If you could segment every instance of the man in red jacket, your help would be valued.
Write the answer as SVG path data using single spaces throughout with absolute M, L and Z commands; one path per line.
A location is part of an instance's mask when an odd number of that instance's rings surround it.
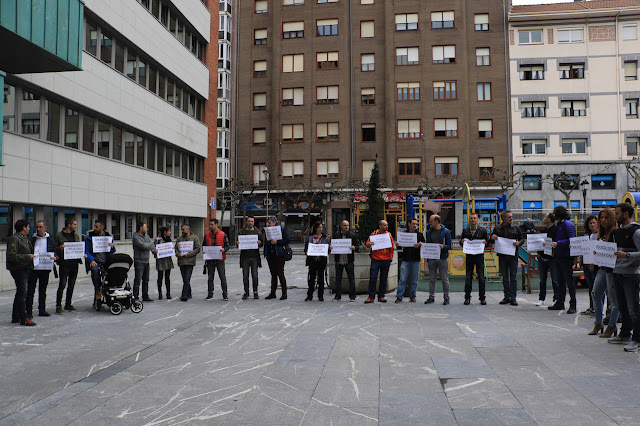
M 369 289 L 369 296 L 364 303 L 369 304 L 374 302 L 378 273 L 380 273 L 380 282 L 378 292 L 378 301 L 382 303 L 386 303 L 385 295 L 387 288 L 387 282 L 390 265 L 393 258 L 394 250 L 394 241 L 392 236 L 388 231 L 388 223 L 384 220 L 379 221 L 379 229 L 373 232 L 370 236 L 386 234 L 390 240 L 390 247 L 376 250 L 374 241 L 371 241 L 371 236 L 365 244 L 368 248 L 372 248 L 371 259 Z
M 219 221 L 215 218 L 211 218 L 209 224 L 210 231 L 206 232 L 203 239 L 203 246 L 221 246 L 222 258 L 221 260 L 206 260 L 205 263 L 208 274 L 208 294 L 206 299 L 213 299 L 215 270 L 217 270 L 220 279 L 223 296 L 223 300 L 227 301 L 228 299 L 227 283 L 225 269 L 226 252 L 229 250 L 229 243 L 228 238 L 224 232 L 219 229 Z

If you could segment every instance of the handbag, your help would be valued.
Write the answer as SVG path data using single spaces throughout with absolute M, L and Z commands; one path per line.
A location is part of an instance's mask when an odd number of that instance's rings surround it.
M 284 257 L 285 261 L 287 261 L 291 260 L 293 255 L 291 247 L 288 245 L 287 244 L 284 248 Z

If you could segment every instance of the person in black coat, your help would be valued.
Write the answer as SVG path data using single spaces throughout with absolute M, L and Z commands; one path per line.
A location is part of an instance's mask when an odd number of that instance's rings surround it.
M 415 303 L 417 288 L 420 272 L 420 263 L 421 261 L 420 252 L 422 244 L 426 242 L 423 234 L 418 229 L 418 220 L 411 217 L 408 221 L 409 229 L 406 233 L 415 233 L 417 242 L 411 247 L 403 247 L 401 255 L 402 261 L 400 267 L 398 284 L 395 303 L 401 303 L 405 292 L 407 281 L 410 281 L 410 291 L 409 289 L 410 302 Z
M 479 286 L 479 298 L 481 305 L 486 305 L 485 294 L 486 282 L 484 274 L 484 253 L 479 254 L 465 254 L 466 260 L 465 296 L 464 304 L 469 306 L 471 298 L 472 284 L 474 267 L 476 272 Z M 478 225 L 478 215 L 472 212 L 469 216 L 469 226 L 463 230 L 460 243 L 464 250 L 465 240 L 471 241 L 474 240 L 483 240 L 485 245 L 489 242 L 488 231 L 484 228 Z
M 342 283 L 343 271 L 346 270 L 349 283 L 349 297 L 352 302 L 356 300 L 356 291 L 354 269 L 354 262 L 355 258 L 353 253 L 358 251 L 358 247 L 359 243 L 356 235 L 350 231 L 350 224 L 347 220 L 343 220 L 340 226 L 340 232 L 338 232 L 332 240 L 341 239 L 351 239 L 351 254 L 336 254 L 334 259 L 335 261 L 335 269 L 336 273 L 335 280 L 335 296 L 333 300 L 337 301 L 341 300 L 342 292 Z
M 37 269 L 37 266 L 30 274 L 28 283 L 26 303 L 26 313 L 28 318 L 33 319 L 33 302 L 36 286 L 39 281 L 38 296 L 38 304 L 39 316 L 51 316 L 46 310 L 46 290 L 48 285 L 51 269 Z M 35 253 L 45 253 L 43 252 L 55 253 L 56 247 L 55 239 L 48 233 L 46 223 L 42 220 L 36 221 L 36 231 L 31 238 L 32 245 Z M 58 260 L 55 256 L 51 260 Z

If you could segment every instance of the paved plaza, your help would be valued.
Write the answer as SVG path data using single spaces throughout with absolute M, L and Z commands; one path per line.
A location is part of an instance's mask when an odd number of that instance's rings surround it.
M 165 425 L 190 423 L 212 425 L 367 425 L 371 424 L 488 425 L 512 424 L 575 425 L 636 424 L 640 423 L 640 356 L 585 333 L 592 328 L 593 318 L 549 311 L 535 306 L 536 294 L 519 295 L 520 307 L 497 305 L 503 294 L 490 291 L 487 306 L 480 306 L 476 293 L 470 306 L 463 306 L 463 293 L 453 293 L 449 306 L 443 306 L 441 293 L 434 304 L 425 306 L 426 293 L 419 293 L 417 303 L 363 305 L 365 297 L 359 296 L 356 303 L 332 301 L 327 291 L 324 302 L 306 302 L 306 271 L 302 255 L 285 265 L 290 289 L 288 301 L 263 300 L 268 293 L 268 268 L 260 269 L 260 300 L 241 300 L 242 287 L 237 255 L 226 260 L 231 300 L 223 302 L 217 279 L 214 299 L 206 302 L 206 282 L 200 261 L 193 274 L 193 299 L 183 303 L 178 298 L 181 286 L 178 270 L 172 272 L 173 299 L 147 303 L 140 315 L 127 311 L 118 316 L 91 310 L 92 287 L 83 270 L 74 301 L 80 312 L 35 319 L 39 326 L 31 328 L 9 324 L 14 292 L 0 292 L 0 424 L 49 425 L 88 424 Z M 48 292 L 48 310 L 54 312 L 56 280 Z M 586 291 L 578 292 L 580 310 L 588 304 Z M 152 271 L 151 296 L 156 300 L 155 275 Z

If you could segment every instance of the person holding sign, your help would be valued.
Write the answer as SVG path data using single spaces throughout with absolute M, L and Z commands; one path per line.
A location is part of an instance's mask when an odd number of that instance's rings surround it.
M 256 236 L 258 248 L 254 249 L 241 249 L 240 254 L 240 264 L 243 274 L 244 294 L 242 298 L 244 300 L 248 299 L 249 295 L 249 273 L 251 273 L 253 294 L 253 299 L 259 299 L 258 292 L 258 268 L 262 267 L 259 249 L 264 243 L 264 235 L 260 230 L 254 227 L 255 221 L 254 216 L 249 216 L 246 220 L 245 228 L 240 231 L 238 235 L 241 236 Z M 240 246 L 240 241 L 238 241 L 236 245 Z
M 570 220 L 569 215 L 565 207 L 561 206 L 556 206 L 553 212 L 557 220 L 557 231 L 556 238 L 551 244 L 554 252 L 557 270 L 558 284 L 558 292 L 556 302 L 547 309 L 551 310 L 565 310 L 564 304 L 568 286 L 570 297 L 570 306 L 566 314 L 572 314 L 576 313 L 576 286 L 573 277 L 573 273 L 574 257 L 570 256 L 570 238 L 576 237 L 576 232 L 575 227 Z
M 346 270 L 349 283 L 349 297 L 351 302 L 354 302 L 356 298 L 356 290 L 354 268 L 354 262 L 355 258 L 353 253 L 357 251 L 358 243 L 357 235 L 350 231 L 350 224 L 347 220 L 343 220 L 340 226 L 340 231 L 332 241 L 334 244 L 336 240 L 342 240 L 346 239 L 350 240 L 349 253 L 335 254 L 334 260 L 335 262 L 335 296 L 333 300 L 337 301 L 341 300 L 342 290 L 342 283 L 343 271 Z M 333 252 L 333 246 L 331 248 Z
M 46 310 L 46 290 L 48 285 L 50 273 L 53 268 L 49 269 L 40 269 L 38 264 L 31 272 L 29 277 L 26 301 L 26 313 L 29 318 L 33 318 L 33 302 L 36 286 L 39 282 L 38 308 L 39 316 L 52 316 Z M 40 220 L 36 222 L 36 231 L 31 238 L 31 242 L 34 249 L 34 254 L 39 255 L 47 253 L 54 253 L 56 249 L 56 244 L 54 239 L 47 231 L 47 227 L 44 220 Z M 54 256 L 53 261 L 58 259 Z
M 486 281 L 484 275 L 484 253 L 478 254 L 465 254 L 466 260 L 465 296 L 464 305 L 470 305 L 473 275 L 475 269 L 477 276 L 479 288 L 479 298 L 481 305 L 486 305 L 485 294 Z M 478 215 L 475 213 L 470 213 L 468 217 L 469 221 L 469 226 L 463 230 L 460 243 L 464 251 L 464 244 L 468 241 L 482 241 L 485 247 L 489 240 L 488 235 L 488 231 L 484 228 L 478 225 Z
M 194 267 L 196 264 L 196 256 L 201 250 L 200 242 L 198 236 L 190 232 L 190 226 L 184 223 L 181 227 L 181 236 L 177 238 L 175 248 L 178 259 L 178 266 L 179 266 L 183 281 L 183 287 L 180 299 L 182 301 L 186 301 L 192 297 L 190 282 Z M 189 246 L 189 251 L 180 250 L 180 246 L 184 247 Z M 189 244 L 180 244 L 182 243 L 191 243 Z
M 97 301 L 101 300 L 101 286 L 100 267 L 105 263 L 108 256 L 116 252 L 116 249 L 113 242 L 107 244 L 110 248 L 110 252 L 94 252 L 93 241 L 91 240 L 95 237 L 112 237 L 104 228 L 104 223 L 100 220 L 96 220 L 94 224 L 94 231 L 89 232 L 85 240 L 85 248 L 86 260 L 85 265 L 87 272 L 91 271 L 91 277 L 95 292 L 94 303 L 94 308 Z
M 206 299 L 208 300 L 213 298 L 214 286 L 214 280 L 216 269 L 221 282 L 223 300 L 227 301 L 228 299 L 227 283 L 225 269 L 226 252 L 229 250 L 229 243 L 228 238 L 224 232 L 219 229 L 219 221 L 215 218 L 209 219 L 209 231 L 206 232 L 203 239 L 203 246 L 215 246 L 219 247 L 222 255 L 221 259 L 205 260 L 205 266 L 208 272 L 208 293 Z
M 448 252 L 451 248 L 452 243 L 450 231 L 441 223 L 441 216 L 434 214 L 429 218 L 430 226 L 426 236 L 426 243 L 440 244 L 440 259 L 428 259 L 427 262 L 429 270 L 429 296 L 425 304 L 433 303 L 435 294 L 436 280 L 439 272 L 443 287 L 443 294 L 444 298 L 443 305 L 448 305 L 450 300 L 449 293 L 450 288 L 448 276 Z
M 30 229 L 28 221 L 21 219 L 15 223 L 14 227 L 16 232 L 7 240 L 6 261 L 6 269 L 9 270 L 16 284 L 16 292 L 13 305 L 12 319 L 12 323 L 19 323 L 25 326 L 35 326 L 36 324 L 26 315 L 26 300 L 29 276 L 34 267 L 34 262 L 33 246 L 28 235 Z
M 585 218 L 583 227 L 584 229 L 584 236 L 587 240 L 586 243 L 590 240 L 597 238 L 598 224 L 597 217 L 593 215 L 589 215 Z M 589 295 L 591 295 L 595 279 L 595 275 L 597 270 L 594 264 L 588 264 L 583 256 L 581 262 L 586 283 L 589 291 Z M 581 315 L 594 315 L 593 302 L 592 298 L 589 296 L 590 306 L 584 311 L 580 312 Z M 573 244 L 569 248 L 574 249 Z
M 166 292 L 166 299 L 172 299 L 170 292 L 170 275 L 171 271 L 174 267 L 173 261 L 171 256 L 164 257 L 160 258 L 156 252 L 153 256 L 157 257 L 156 262 L 156 268 L 158 276 L 157 279 L 158 299 L 162 301 L 162 286 L 163 276 Z M 159 234 L 153 243 L 157 246 L 161 244 L 167 244 L 172 242 L 171 235 L 171 229 L 168 227 L 161 227 L 159 230 Z
M 134 261 L 135 275 L 133 289 L 133 294 L 136 301 L 139 297 L 140 287 L 140 283 L 142 280 L 142 294 L 144 302 L 153 302 L 148 293 L 149 271 L 150 273 L 149 258 L 149 253 L 158 254 L 155 245 L 147 233 L 148 229 L 147 224 L 143 222 L 137 222 L 137 232 L 132 235 L 132 240 L 134 256 Z
M 518 226 L 513 225 L 513 213 L 509 210 L 505 210 L 501 212 L 501 224 L 495 227 L 491 237 L 495 242 L 500 237 L 515 240 L 513 244 L 516 248 L 516 252 L 514 255 L 498 254 L 500 274 L 502 275 L 504 297 L 500 304 L 510 304 L 513 306 L 519 306 L 516 300 L 517 288 L 517 270 L 518 264 L 517 247 L 523 245 L 525 241 L 522 232 Z
M 615 280 L 612 268 L 593 266 L 597 269 L 591 296 L 594 307 L 594 329 L 587 334 L 591 335 L 595 335 L 602 331 L 605 322 L 603 318 L 604 303 L 604 295 L 607 294 L 607 300 L 610 307 L 610 312 L 607 327 L 601 337 L 610 338 L 617 334 L 617 323 L 619 316 L 619 312 L 615 288 Z M 597 241 L 614 242 L 614 232 L 617 228 L 614 211 L 608 207 L 599 212 L 597 218 L 598 224 Z
M 369 289 L 369 294 L 364 303 L 369 304 L 374 302 L 376 291 L 376 286 L 379 273 L 380 275 L 380 283 L 378 289 L 378 300 L 381 304 L 387 302 L 385 297 L 387 286 L 388 275 L 391 263 L 393 259 L 394 247 L 394 243 L 392 235 L 388 231 L 388 223 L 384 220 L 379 220 L 379 229 L 371 233 L 369 239 L 365 242 L 366 247 L 371 248 L 371 259 Z M 377 243 L 387 248 L 380 249 L 376 249 Z M 383 237 L 372 238 L 376 236 L 386 236 L 389 240 Z M 378 242 L 375 241 L 377 238 Z
M 312 228 L 312 234 L 306 237 L 305 242 L 305 253 L 307 254 L 305 263 L 308 268 L 308 289 L 305 301 L 312 301 L 314 292 L 317 281 L 318 295 L 318 301 L 324 301 L 324 284 L 325 272 L 327 264 L 328 256 L 319 256 L 309 255 L 311 245 L 326 245 L 328 249 L 330 242 L 329 237 L 323 231 L 323 227 L 322 223 L 315 222 Z
M 62 303 L 65 287 L 67 288 L 64 309 L 71 311 L 77 311 L 72 304 L 72 298 L 78 271 L 78 266 L 82 263 L 82 259 L 65 259 L 64 253 L 65 243 L 81 243 L 80 237 L 76 232 L 78 222 L 74 219 L 69 217 L 65 219 L 65 228 L 54 236 L 57 247 L 55 253 L 58 258 L 59 270 L 59 283 L 56 298 L 56 314 L 63 315 L 63 307 Z
M 267 260 L 271 276 L 271 289 L 270 294 L 264 299 L 272 299 L 276 298 L 277 285 L 279 280 L 281 285 L 282 293 L 280 300 L 287 300 L 287 285 L 284 273 L 284 268 L 286 260 L 286 249 L 290 241 L 286 227 L 280 226 L 281 239 L 267 239 L 265 243 L 264 255 Z M 272 227 L 277 226 L 277 218 L 271 215 L 267 220 L 267 227 Z
M 538 269 L 540 280 L 539 300 L 536 302 L 536 306 L 543 306 L 545 303 L 547 288 L 547 278 L 550 272 L 553 292 L 553 303 L 555 303 L 558 292 L 558 286 L 557 271 L 555 261 L 553 254 L 547 254 L 542 250 L 537 252 L 538 256 Z M 555 241 L 557 232 L 557 226 L 555 223 L 556 219 L 554 214 L 550 211 L 543 219 L 543 223 L 545 226 L 543 233 L 546 233 L 547 237 Z
M 424 236 L 418 229 L 418 221 L 414 218 L 408 219 L 409 229 L 406 233 L 415 235 L 416 243 L 411 247 L 406 246 L 402 248 L 401 257 L 402 255 L 402 263 L 400 267 L 400 271 L 395 303 L 401 303 L 405 292 L 407 281 L 410 279 L 409 301 L 413 303 L 416 303 L 416 296 L 417 288 L 420 272 L 420 264 L 421 260 L 420 253 L 420 248 L 425 241 Z M 399 247 L 398 243 L 395 247 Z

